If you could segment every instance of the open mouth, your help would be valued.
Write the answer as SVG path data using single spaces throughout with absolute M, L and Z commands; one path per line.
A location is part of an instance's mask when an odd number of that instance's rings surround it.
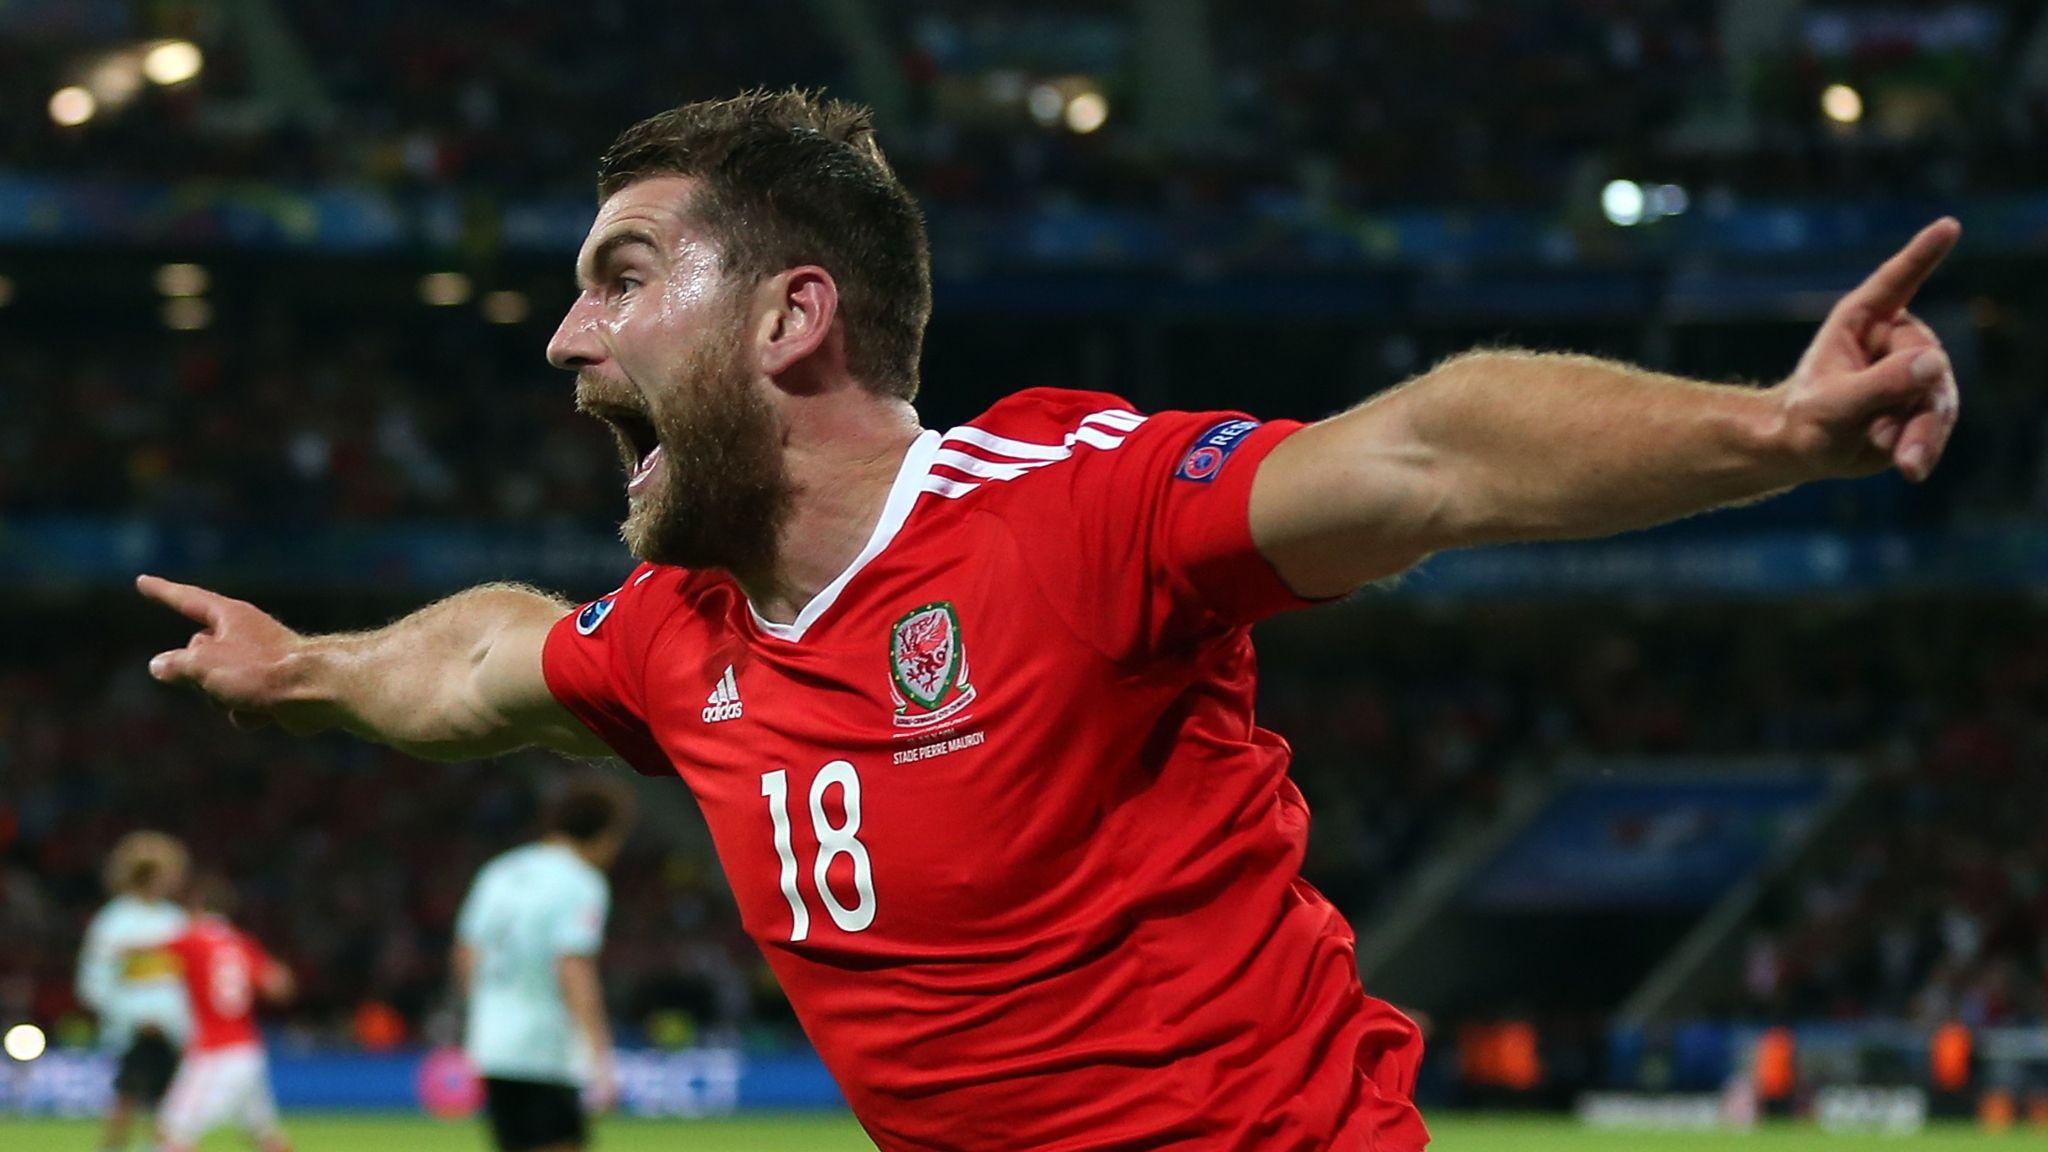
M 662 447 L 652 419 L 646 411 L 635 405 L 608 400 L 580 398 L 579 408 L 585 413 L 605 423 L 617 440 L 628 477 L 627 488 L 629 492 L 639 489 L 658 471 L 662 455 Z

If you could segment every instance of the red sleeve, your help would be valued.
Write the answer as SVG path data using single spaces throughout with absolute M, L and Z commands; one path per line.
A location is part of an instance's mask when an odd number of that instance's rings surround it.
M 553 697 L 639 773 L 651 776 L 671 776 L 675 769 L 651 733 L 644 704 L 644 671 L 654 636 L 674 604 L 679 571 L 642 565 L 620 589 L 564 616 L 551 628 L 542 653 L 542 672 Z
M 1071 574 L 1054 577 L 1066 583 L 1076 624 L 1086 638 L 1115 660 L 1177 650 L 1308 603 L 1291 591 L 1253 543 L 1248 517 L 1252 482 L 1264 457 L 1302 425 L 1289 421 L 1263 422 L 1236 412 L 1166 412 L 1149 417 L 1112 448 L 1079 452 L 1057 521 L 1069 526 L 1074 549 L 1064 561 Z

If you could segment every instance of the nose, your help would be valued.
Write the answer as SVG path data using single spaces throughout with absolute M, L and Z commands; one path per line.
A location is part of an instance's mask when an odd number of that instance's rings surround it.
M 572 371 L 578 371 L 598 363 L 604 358 L 603 344 L 599 338 L 593 303 L 589 293 L 582 293 L 570 307 L 549 342 L 547 349 L 548 360 L 556 368 Z

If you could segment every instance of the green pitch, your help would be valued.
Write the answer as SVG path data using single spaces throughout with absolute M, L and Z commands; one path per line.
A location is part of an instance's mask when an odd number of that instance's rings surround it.
M 1588 1132 L 1567 1121 L 1446 1117 L 1433 1120 L 1433 1152 L 1827 1152 L 1878 1147 L 1887 1152 L 1985 1152 L 2042 1147 L 2043 1135 L 2037 1131 L 1993 1137 L 1964 1126 L 1939 1128 L 1916 1138 L 1830 1137 L 1806 1128 L 1773 1128 L 1746 1135 L 1657 1135 Z M 592 1152 L 874 1152 L 855 1123 L 841 1116 L 792 1116 L 738 1120 L 672 1121 L 611 1120 L 602 1125 Z M 478 1126 L 405 1117 L 371 1118 L 287 1117 L 298 1152 L 487 1152 L 489 1146 Z M 10 1152 L 89 1152 L 94 1146 L 94 1125 L 72 1121 L 0 1121 L 0 1148 Z M 221 1133 L 203 1145 L 204 1152 L 225 1152 L 247 1148 L 240 1140 Z

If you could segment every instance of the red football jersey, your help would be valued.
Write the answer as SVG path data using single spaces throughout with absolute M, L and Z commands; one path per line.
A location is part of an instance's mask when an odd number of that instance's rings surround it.
M 254 1015 L 259 981 L 273 961 L 257 942 L 218 917 L 195 918 L 184 933 L 164 947 L 180 959 L 194 1025 L 188 1047 L 196 1051 L 207 1051 L 259 1042 Z
M 1300 604 L 1250 541 L 1247 504 L 1258 462 L 1298 426 L 1227 413 L 1136 415 L 1116 396 L 1037 389 L 1013 396 L 960 429 L 924 432 L 909 451 L 871 539 L 855 561 L 787 626 L 761 620 L 728 574 L 642 565 L 620 590 L 563 619 L 548 637 L 542 666 L 555 697 L 643 773 L 680 773 L 698 799 L 746 925 L 862 1124 L 884 1152 L 1175 1148 L 1411 1152 L 1428 1139 L 1410 1098 L 1421 1042 L 1412 1022 L 1360 990 L 1352 934 L 1337 911 L 1299 876 L 1309 818 L 1280 737 L 1255 726 L 1252 621 Z

